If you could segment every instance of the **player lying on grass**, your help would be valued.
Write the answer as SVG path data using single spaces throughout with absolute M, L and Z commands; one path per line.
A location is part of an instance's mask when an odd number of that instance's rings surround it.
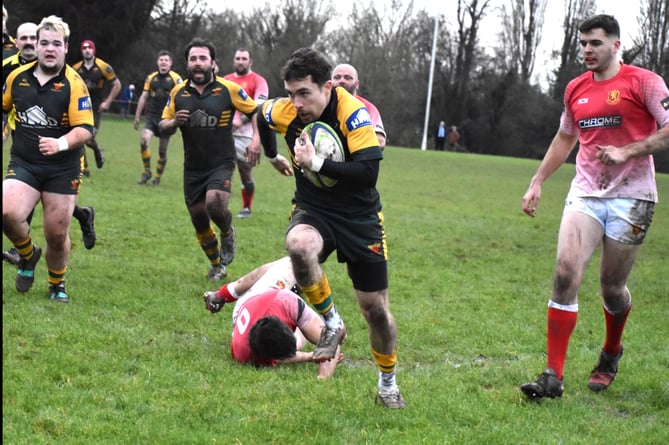
M 232 315 L 233 325 L 231 347 L 232 358 L 241 363 L 249 363 L 259 367 L 312 361 L 313 353 L 301 350 L 309 343 L 317 344 L 324 326 L 323 320 L 298 294 L 300 290 L 296 283 L 289 256 L 264 264 L 233 282 L 224 284 L 216 291 L 205 292 L 204 299 L 208 311 L 218 313 L 226 303 L 235 303 Z M 343 360 L 343 355 L 338 347 L 335 359 L 319 363 L 318 378 L 323 380 L 333 375 L 337 364 Z

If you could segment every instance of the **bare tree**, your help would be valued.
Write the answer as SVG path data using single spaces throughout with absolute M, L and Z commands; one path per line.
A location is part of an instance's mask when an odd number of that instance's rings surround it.
M 511 0 L 511 10 L 510 14 L 503 5 L 501 14 L 503 27 L 501 33 L 504 52 L 507 56 L 506 62 L 508 69 L 518 74 L 521 81 L 529 82 L 533 71 L 536 58 L 536 50 L 541 40 L 544 16 L 547 0 Z
M 551 89 L 551 96 L 555 99 L 561 101 L 564 90 L 568 82 L 578 74 L 582 73 L 585 69 L 580 58 L 579 35 L 578 29 L 583 20 L 593 15 L 595 10 L 595 0 L 567 0 L 564 7 L 565 14 L 563 24 L 563 41 L 559 53 L 553 53 L 553 57 L 560 57 L 560 63 L 555 74 L 555 81 Z
M 454 106 L 459 110 L 464 110 L 464 104 L 468 102 L 468 85 L 472 71 L 475 65 L 478 40 L 478 33 L 481 22 L 487 12 L 490 0 L 458 0 L 457 7 L 457 50 L 455 70 L 455 87 L 453 97 Z M 453 117 L 459 121 L 463 121 L 463 115 Z
M 662 75 L 665 79 L 669 79 L 669 2 L 665 0 L 645 0 L 644 4 L 640 5 L 638 20 L 640 35 L 633 41 L 634 45 L 631 49 L 624 52 L 623 60 L 628 63 L 635 63 Z
M 272 7 L 268 1 L 263 8 L 254 8 L 252 13 L 244 17 L 239 25 L 243 32 L 243 41 L 254 50 L 254 68 L 267 79 L 270 90 L 270 96 L 283 95 L 283 83 L 280 78 L 280 69 L 293 51 L 302 47 L 316 46 L 323 34 L 326 26 L 333 16 L 332 5 L 324 0 L 286 0 L 277 7 Z

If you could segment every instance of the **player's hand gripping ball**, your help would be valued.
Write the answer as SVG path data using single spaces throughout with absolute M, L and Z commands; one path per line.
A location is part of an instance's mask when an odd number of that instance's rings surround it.
M 345 156 L 342 142 L 336 132 L 327 124 L 320 121 L 309 123 L 303 130 L 303 134 L 307 135 L 311 141 L 314 147 L 316 156 L 337 162 L 344 162 Z M 323 187 L 327 188 L 332 187 L 337 183 L 337 180 L 328 177 L 319 173 L 304 169 L 304 173 L 308 180 L 318 187 Z

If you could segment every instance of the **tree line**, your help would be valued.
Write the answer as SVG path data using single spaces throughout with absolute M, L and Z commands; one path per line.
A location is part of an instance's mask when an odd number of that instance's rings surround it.
M 79 44 L 84 39 L 95 40 L 98 55 L 113 66 L 122 82 L 141 86 L 146 75 L 156 69 L 155 61 L 160 50 L 167 49 L 174 54 L 174 70 L 185 76 L 186 66 L 183 50 L 194 36 L 210 38 L 217 47 L 217 60 L 222 74 L 231 71 L 234 50 L 243 46 L 252 52 L 255 71 L 267 78 L 271 97 L 284 95 L 279 69 L 295 49 L 309 46 L 323 51 L 334 63 L 350 63 L 359 70 L 361 85 L 360 94 L 375 103 L 381 112 L 389 138 L 388 145 L 420 147 L 423 133 L 430 68 L 434 66 L 430 110 L 429 133 L 430 149 L 439 120 L 458 126 L 462 143 L 470 152 L 540 159 L 556 131 L 562 107 L 562 95 L 567 82 L 585 69 L 579 59 L 578 24 L 596 12 L 596 0 L 565 0 L 561 50 L 552 55 L 558 62 L 557 68 L 548 75 L 546 92 L 535 81 L 536 50 L 541 39 L 547 0 L 509 0 L 498 10 L 487 0 L 458 0 L 448 3 L 446 14 L 436 18 L 422 9 L 415 8 L 412 0 L 393 0 L 389 7 L 373 4 L 356 4 L 346 13 L 337 10 L 337 3 L 323 0 L 288 0 L 255 8 L 244 13 L 229 9 L 215 11 L 205 1 L 189 0 L 5 0 L 9 13 L 8 30 L 13 30 L 24 21 L 39 22 L 44 15 L 55 14 L 64 18 L 72 29 L 68 64 L 80 59 Z M 669 8 L 666 0 L 640 0 L 638 36 L 622 55 L 623 62 L 647 67 L 669 80 Z M 480 44 L 483 17 L 497 13 L 499 25 L 497 44 L 490 52 Z M 669 172 L 669 152 L 655 157 L 658 171 Z M 435 24 L 438 32 L 433 62 L 432 46 Z

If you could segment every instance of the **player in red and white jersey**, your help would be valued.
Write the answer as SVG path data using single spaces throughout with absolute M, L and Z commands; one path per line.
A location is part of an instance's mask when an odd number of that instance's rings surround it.
M 251 210 L 255 189 L 255 184 L 252 170 L 255 163 L 249 157 L 248 149 L 253 135 L 253 130 L 250 122 L 242 113 L 235 113 L 233 120 L 233 133 L 237 155 L 237 165 L 242 185 L 242 208 L 236 217 L 243 218 L 251 217 Z M 253 62 L 251 54 L 247 49 L 241 48 L 236 51 L 233 62 L 234 72 L 228 74 L 223 77 L 240 85 L 249 96 L 260 106 L 268 97 L 268 85 L 265 79 L 251 69 Z M 259 159 L 259 153 L 255 159 Z
M 598 15 L 584 21 L 579 28 L 583 59 L 588 71 L 572 80 L 567 86 L 564 96 L 564 106 L 559 129 L 523 198 L 522 211 L 534 217 L 540 197 L 542 183 L 565 162 L 578 141 L 579 149 L 576 159 L 576 172 L 566 200 L 558 237 L 556 266 L 551 297 L 548 303 L 547 358 L 546 368 L 536 381 L 522 385 L 521 390 L 532 400 L 561 397 L 563 390 L 563 371 L 568 344 L 576 323 L 578 308 L 577 293 L 588 264 L 595 250 L 601 245 L 600 283 L 606 330 L 604 342 L 598 361 L 590 375 L 588 386 L 595 393 L 606 389 L 614 380 L 623 351 L 622 335 L 631 307 L 631 296 L 627 283 L 634 264 L 650 226 L 655 204 L 658 200 L 652 154 L 669 149 L 669 90 L 661 77 L 645 69 L 620 63 L 617 58 L 621 43 L 618 21 L 610 15 Z
M 221 286 L 219 290 L 205 293 L 204 298 L 207 309 L 214 313 L 220 311 L 224 304 L 235 302 L 232 317 L 233 325 L 231 345 L 231 355 L 237 362 L 254 364 L 258 366 L 305 362 L 312 361 L 313 353 L 301 351 L 307 343 L 317 344 L 324 323 L 317 313 L 304 302 L 296 293 L 300 291 L 292 271 L 292 265 L 289 257 L 284 257 L 278 260 L 262 265 L 233 282 Z M 318 378 L 329 378 L 334 372 L 336 365 L 343 360 L 343 355 L 338 351 L 337 359 L 319 363 Z
M 376 106 L 367 99 L 357 94 L 360 86 L 357 69 L 349 64 L 339 64 L 333 70 L 332 75 L 332 79 L 334 86 L 339 86 L 343 88 L 363 102 L 369 113 L 369 117 L 379 141 L 379 145 L 383 151 L 386 144 L 386 133 L 380 113 Z

